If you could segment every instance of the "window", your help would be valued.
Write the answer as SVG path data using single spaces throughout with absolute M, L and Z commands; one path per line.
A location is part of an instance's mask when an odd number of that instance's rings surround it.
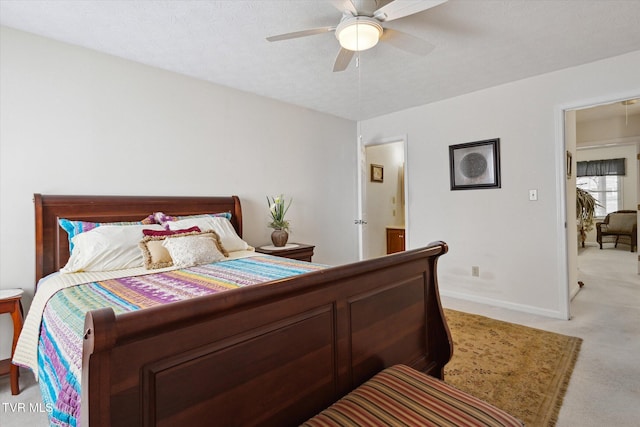
M 611 175 L 607 176 L 585 176 L 577 178 L 577 186 L 593 195 L 601 206 L 596 206 L 596 217 L 604 217 L 609 213 L 622 209 L 623 204 L 622 195 L 622 176 L 618 175 Z
M 577 162 L 577 187 L 589 192 L 598 202 L 600 206 L 596 206 L 596 211 L 595 213 L 597 217 L 604 217 L 609 213 L 622 209 L 623 205 L 622 195 L 623 193 L 622 189 L 623 177 L 626 173 L 625 158 L 618 158 L 616 159 L 581 161 Z

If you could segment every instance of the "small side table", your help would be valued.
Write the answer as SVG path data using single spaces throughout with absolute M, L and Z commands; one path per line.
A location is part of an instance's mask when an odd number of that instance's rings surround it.
M 267 245 L 256 248 L 256 252 L 266 254 L 304 261 L 311 262 L 315 246 L 301 243 L 289 243 L 283 247 L 278 248 L 271 245 Z
M 0 375 L 10 374 L 11 395 L 19 395 L 19 368 L 11 362 L 23 324 L 23 311 L 21 302 L 21 298 L 23 293 L 23 289 L 4 289 L 0 291 L 0 314 L 10 313 L 13 321 L 13 339 L 11 353 L 11 358 L 0 361 Z

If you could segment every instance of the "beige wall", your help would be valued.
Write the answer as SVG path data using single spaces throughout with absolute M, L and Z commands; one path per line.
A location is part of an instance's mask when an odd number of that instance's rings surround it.
M 577 128 L 577 146 L 589 146 L 594 144 L 613 143 L 630 138 L 640 138 L 640 114 L 636 114 L 628 117 L 622 116 L 611 118 L 583 122 L 579 122 Z M 620 105 L 621 114 L 623 114 L 624 106 Z

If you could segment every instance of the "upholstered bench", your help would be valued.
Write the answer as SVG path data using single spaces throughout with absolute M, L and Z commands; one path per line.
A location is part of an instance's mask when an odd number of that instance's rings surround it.
M 439 380 L 404 365 L 396 365 L 382 371 L 325 410 L 303 424 L 306 427 L 367 426 L 515 426 L 523 427 L 523 423 L 511 415 L 481 400 L 471 396 Z

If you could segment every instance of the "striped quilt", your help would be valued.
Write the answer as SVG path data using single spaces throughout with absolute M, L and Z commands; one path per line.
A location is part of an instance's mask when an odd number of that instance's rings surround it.
M 325 268 L 320 265 L 271 256 L 256 256 L 158 273 L 104 280 L 68 287 L 59 291 L 50 298 L 43 312 L 38 345 L 38 376 L 45 407 L 53 409 L 49 414 L 50 425 L 60 426 L 78 426 L 80 419 L 81 371 L 84 320 L 86 312 L 103 307 L 112 307 L 116 314 L 150 307 L 264 282 L 280 279 Z

